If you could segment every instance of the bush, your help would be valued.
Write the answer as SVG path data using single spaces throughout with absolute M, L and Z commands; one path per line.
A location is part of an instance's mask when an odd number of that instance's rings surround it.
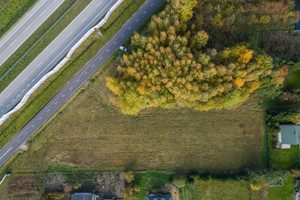
M 178 189 L 183 188 L 185 187 L 186 183 L 186 177 L 182 176 L 175 176 L 173 180 L 173 185 L 177 187 Z

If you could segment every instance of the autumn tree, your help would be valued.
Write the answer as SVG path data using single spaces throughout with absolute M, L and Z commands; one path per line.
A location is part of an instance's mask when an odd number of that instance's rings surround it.
M 160 14 L 153 16 L 149 24 L 147 33 L 142 35 L 135 33 L 132 38 L 132 52 L 124 54 L 117 68 L 119 75 L 116 77 L 108 77 L 106 80 L 107 86 L 116 96 L 117 107 L 120 107 L 123 113 L 134 115 L 143 109 L 153 107 L 171 108 L 175 105 L 183 107 L 192 107 L 198 110 L 203 110 L 229 108 L 233 108 L 246 100 L 250 94 L 260 87 L 273 86 L 277 86 L 283 83 L 282 68 L 274 69 L 272 58 L 262 52 L 256 52 L 250 49 L 245 45 L 238 45 L 218 50 L 214 48 L 208 48 L 207 43 L 209 40 L 209 36 L 205 30 L 195 30 L 188 28 L 181 18 L 181 13 L 177 12 L 184 5 L 182 1 L 172 0 Z

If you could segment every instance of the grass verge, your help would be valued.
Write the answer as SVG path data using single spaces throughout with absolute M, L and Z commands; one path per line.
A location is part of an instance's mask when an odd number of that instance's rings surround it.
M 19 19 L 38 1 L 36 0 L 13 0 L 9 2 L 8 3 L 1 11 L 0 9 L 0 39 Z
M 85 63 L 92 58 L 105 43 L 114 35 L 129 18 L 144 2 L 146 0 L 125 0 L 114 12 L 121 14 L 119 15 L 110 16 L 116 18 L 113 21 L 114 25 L 107 29 L 104 34 L 104 37 L 100 38 L 95 33 L 79 47 L 72 57 L 72 58 L 59 72 L 52 76 L 33 94 L 25 105 L 17 112 L 10 117 L 0 128 L 0 148 L 4 146 L 32 117 L 43 107 L 47 104 L 50 99 L 65 85 L 70 78 L 74 76 L 79 69 L 84 66 Z M 125 8 L 126 12 L 123 12 Z
M 60 34 L 79 13 L 92 1 L 90 0 L 78 0 L 80 1 L 72 0 L 67 0 L 36 30 L 27 40 L 26 40 L 24 44 L 19 47 L 17 51 L 1 66 L 0 72 L 0 76 L 2 76 L 13 66 L 14 66 L 3 78 L 0 82 L 0 92 L 4 90 L 34 59 Z M 67 12 L 67 14 L 61 19 L 59 18 Z M 35 43 L 38 39 L 39 43 Z M 46 36 L 43 34 L 47 32 Z M 26 51 L 30 49 L 29 53 Z M 21 56 L 26 53 L 24 57 Z M 48 33 L 48 29 L 50 29 Z

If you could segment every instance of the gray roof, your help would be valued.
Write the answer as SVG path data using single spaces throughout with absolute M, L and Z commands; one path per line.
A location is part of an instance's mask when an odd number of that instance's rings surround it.
M 99 195 L 97 195 L 90 193 L 75 193 L 71 196 L 71 200 L 99 200 Z
M 172 196 L 168 196 L 158 195 L 149 195 L 151 196 L 147 196 L 147 200 L 172 200 Z
M 287 144 L 296 145 L 300 144 L 300 126 L 298 125 L 282 125 L 280 126 L 281 130 L 281 134 L 282 144 Z

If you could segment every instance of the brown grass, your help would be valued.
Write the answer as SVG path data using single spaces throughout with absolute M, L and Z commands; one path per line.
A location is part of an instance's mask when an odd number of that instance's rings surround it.
M 239 169 L 248 165 L 260 166 L 262 146 L 263 122 L 263 113 L 259 108 L 254 97 L 235 110 L 214 110 L 207 112 L 201 112 L 188 109 L 152 109 L 144 111 L 137 117 L 124 115 L 115 107 L 109 103 L 104 78 L 111 75 L 112 67 L 96 78 L 89 88 L 83 92 L 72 102 L 43 130 L 35 137 L 28 152 L 23 153 L 16 161 L 13 166 L 13 171 L 42 171 L 57 165 L 66 165 L 82 169 L 110 170 L 115 169 L 156 170 L 178 170 L 183 169 L 216 170 Z

